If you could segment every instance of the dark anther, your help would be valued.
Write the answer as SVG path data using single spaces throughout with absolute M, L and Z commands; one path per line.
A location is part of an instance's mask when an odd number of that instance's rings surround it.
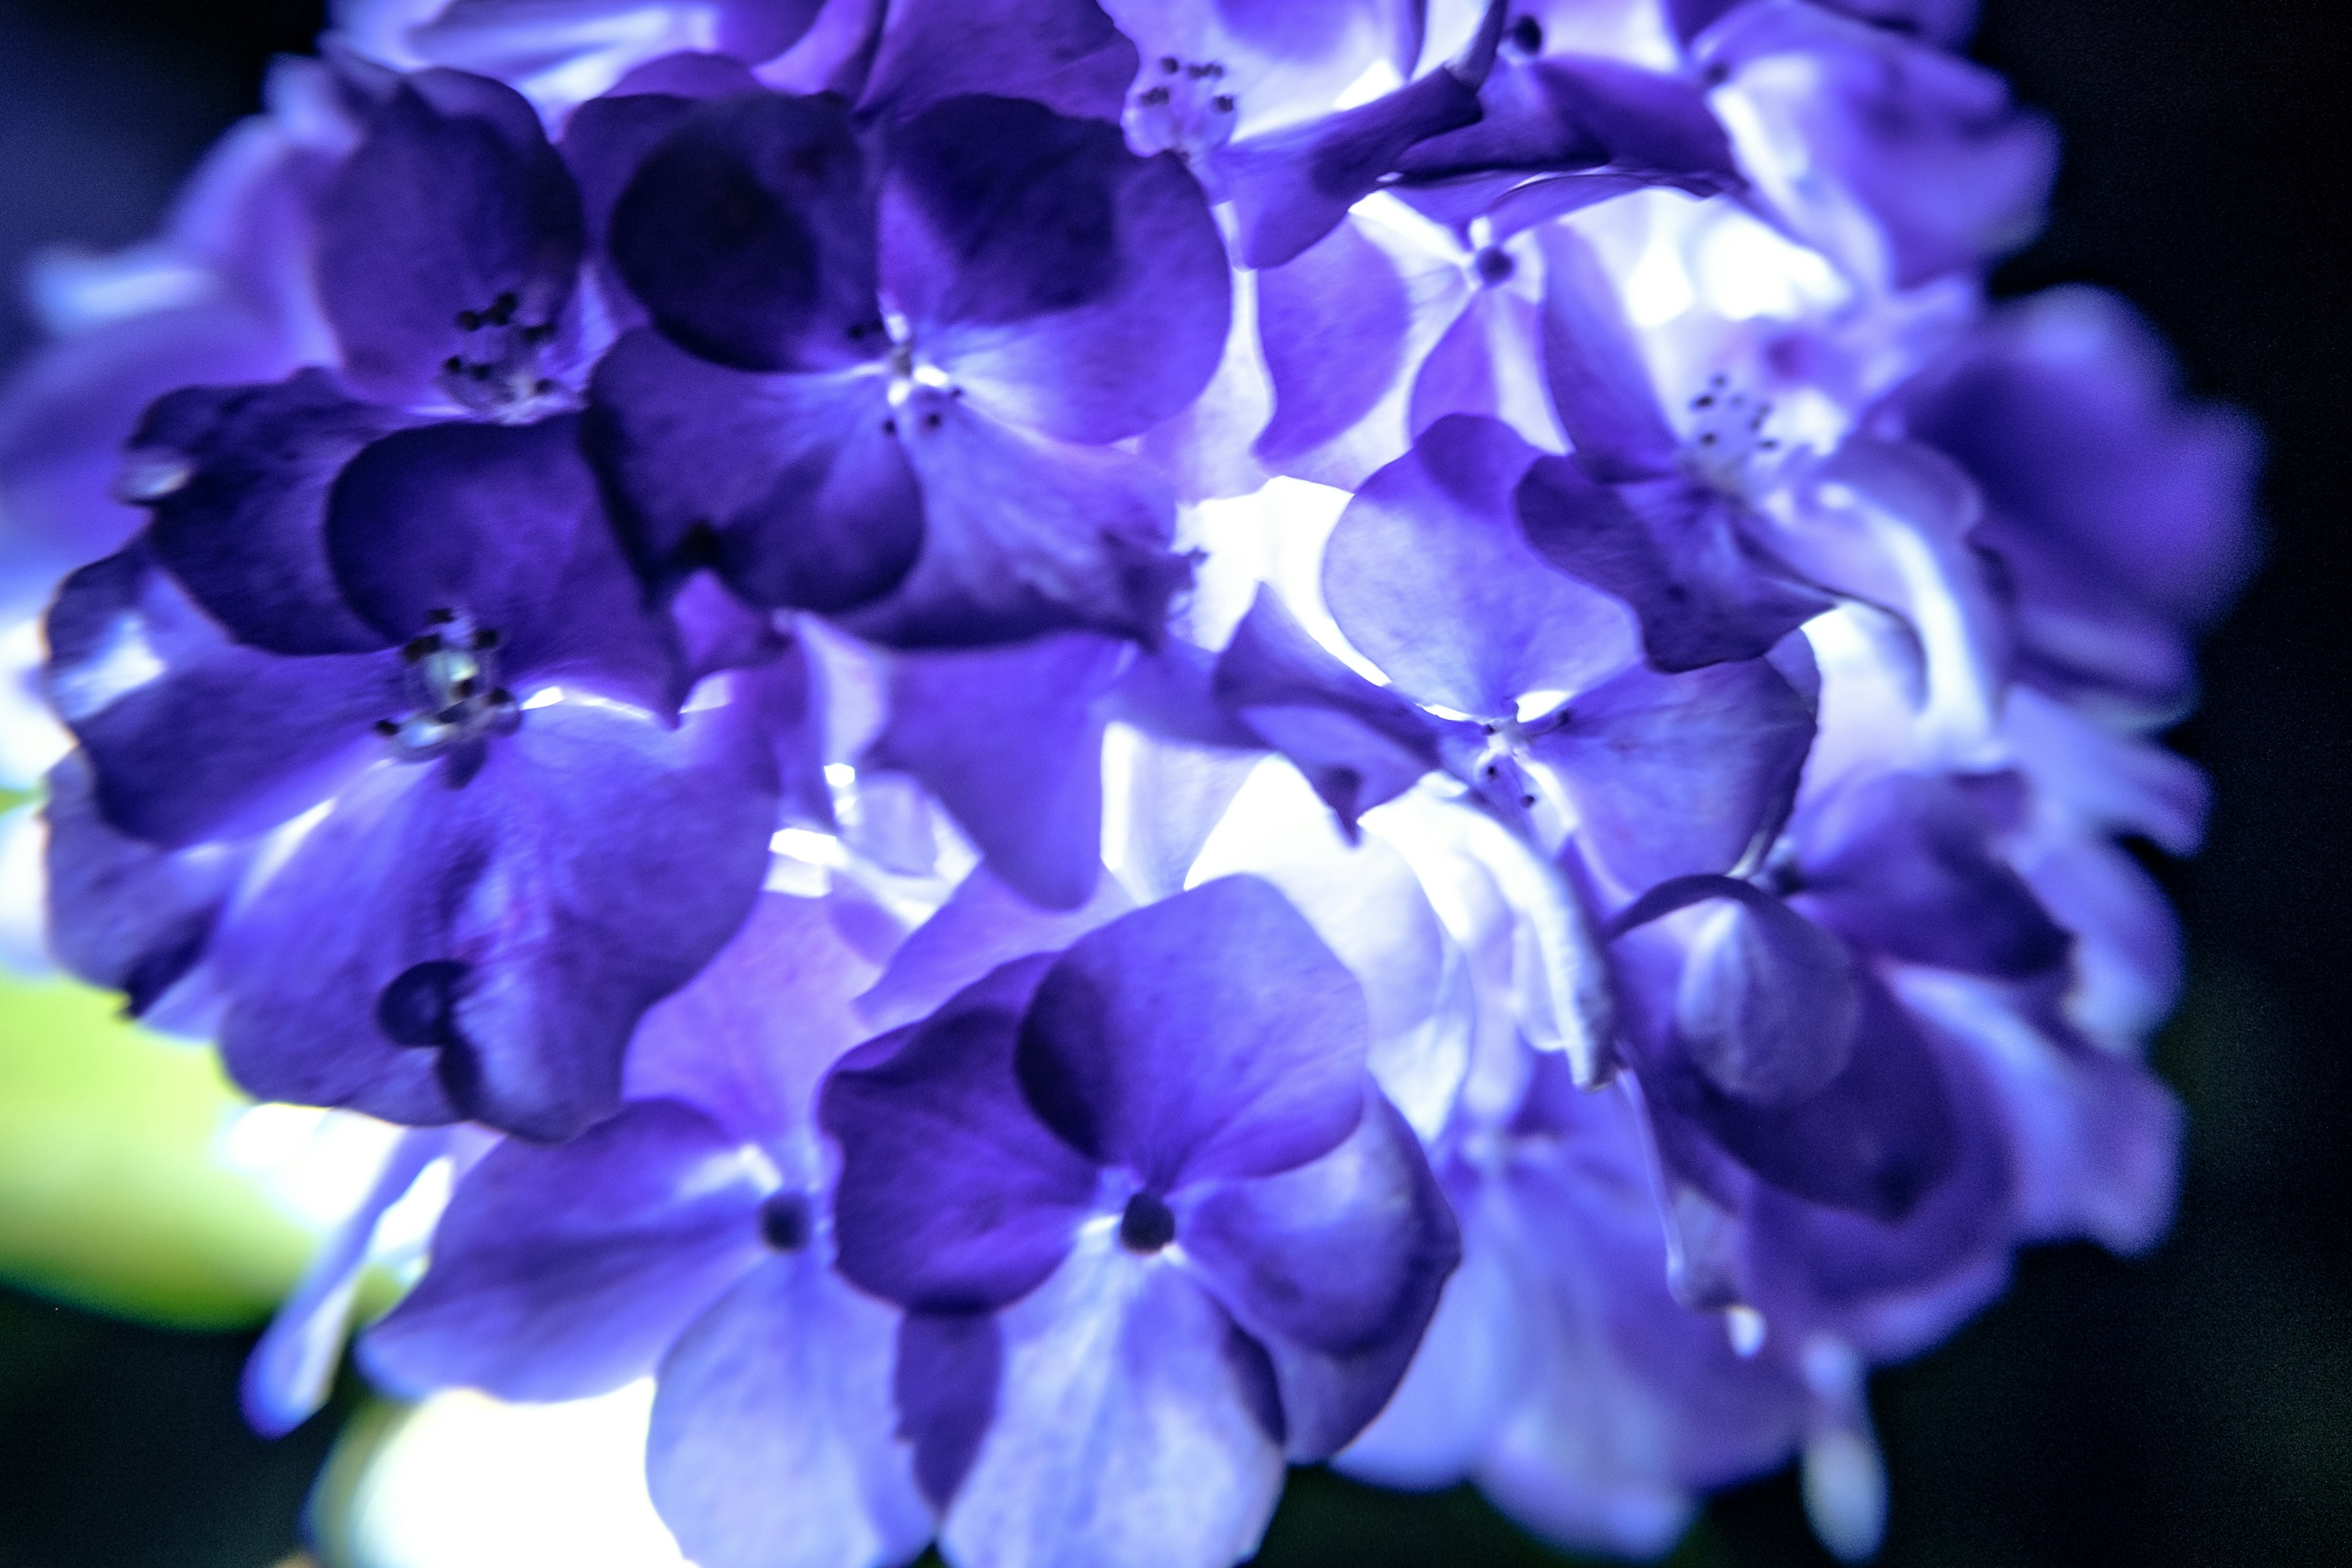
M 1499 777 L 1501 772 L 1499 763 L 1489 763 L 1484 770 L 1483 776 L 1491 780 Z
M 1235 100 L 1232 94 L 1218 94 L 1212 99 L 1212 105 L 1215 110 L 1222 113 L 1231 113 L 1235 108 Z
M 1479 727 L 1482 733 L 1491 735 L 1497 731 L 1497 725 L 1492 722 L 1482 722 Z
M 1222 79 L 1225 73 L 1225 69 L 1221 63 L 1212 61 L 1205 68 L 1205 75 L 1211 79 Z
M 949 395 L 951 400 L 960 400 L 963 395 L 964 389 L 960 385 L 949 388 Z
M 1759 450 L 1772 451 L 1779 449 L 1780 444 L 1777 438 L 1768 438 L 1759 443 Z
M 493 689 L 488 695 L 488 701 L 494 706 L 503 707 L 511 705 L 514 700 L 510 691 L 502 686 Z
M 1160 61 L 1160 68 L 1166 74 L 1174 74 L 1179 70 L 1181 63 L 1178 58 L 1172 56 L 1163 56 Z
M 395 736 L 399 733 L 401 727 L 397 721 L 384 719 L 374 721 L 373 728 L 378 735 L 388 739 Z
M 769 1247 L 780 1252 L 793 1253 L 804 1249 L 812 1239 L 814 1228 L 811 1205 L 805 1194 L 790 1190 L 777 1192 L 767 1198 L 761 1208 L 761 1237 Z
M 485 627 L 476 631 L 471 639 L 471 647 L 478 652 L 495 648 L 499 641 L 499 633 L 494 628 Z
M 940 427 L 943 417 L 936 411 L 925 412 L 922 417 L 922 426 L 926 429 L 934 429 Z
M 1712 394 L 1703 394 L 1692 399 L 1692 408 L 1696 409 L 1706 409 L 1711 407 L 1715 405 L 1716 399 Z
M 534 383 L 533 390 L 535 395 L 545 395 L 553 392 L 556 388 L 556 384 L 552 379 L 541 378 Z
M 1129 1200 L 1120 1219 L 1119 1240 L 1127 1249 L 1140 1254 L 1156 1253 L 1172 1242 L 1176 1229 L 1175 1218 L 1162 1198 L 1148 1191 L 1139 1190 Z
M 1711 447 L 1717 444 L 1717 437 L 1715 432 L 1709 431 L 1701 434 L 1698 439 L 1701 446 Z
M 520 303 L 518 297 L 512 290 L 500 292 L 494 301 L 486 318 L 494 324 L 503 326 L 510 323 Z
M 478 331 L 483 324 L 483 318 L 477 312 L 469 310 L 459 311 L 456 318 L 456 324 L 461 331 L 468 332 Z
M 1544 31 L 1539 20 L 1531 16 L 1521 16 L 1514 21 L 1507 29 L 1506 36 L 1513 47 L 1521 53 L 1529 56 L 1540 55 L 1544 41 Z
M 1209 65 L 1196 62 L 1186 67 L 1186 74 L 1189 79 L 1198 80 L 1209 76 L 1212 68 Z
M 898 430 L 896 419 L 886 419 L 883 423 L 881 427 L 884 434 L 895 436 Z
M 1478 251 L 1475 258 L 1475 268 L 1481 281 L 1489 285 L 1497 285 L 1510 279 L 1516 271 L 1516 263 L 1507 253 L 1496 247 L 1488 246 Z
M 1168 89 L 1163 86 L 1154 86 L 1140 95 L 1139 100 L 1145 107 L 1158 107 L 1168 103 L 1171 95 Z
M 468 676 L 457 678 L 450 685 L 451 695 L 461 701 L 471 697 L 474 691 L 475 684 L 474 679 Z
M 556 330 L 552 321 L 528 326 L 521 335 L 527 344 L 539 345 L 551 342 L 555 335 Z
M 436 608 L 428 611 L 425 618 L 428 626 L 445 626 L 454 623 L 457 617 L 454 610 L 446 608 Z
M 467 373 L 474 381 L 486 383 L 489 381 L 495 373 L 495 367 L 490 363 L 486 362 L 467 366 Z
M 1520 796 L 1519 803 L 1523 808 L 1532 808 L 1537 803 L 1537 797 L 1531 794 L 1525 794 Z
M 459 356 L 452 355 L 444 362 L 443 369 L 446 374 L 454 375 L 463 374 L 466 368 L 466 363 Z
M 441 649 L 444 641 L 438 634 L 427 633 L 410 639 L 403 647 L 402 654 L 404 660 L 413 664 Z

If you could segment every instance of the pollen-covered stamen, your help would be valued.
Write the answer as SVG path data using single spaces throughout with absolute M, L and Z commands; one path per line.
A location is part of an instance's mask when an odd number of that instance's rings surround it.
M 1745 499 L 1753 488 L 1758 459 L 1779 450 L 1780 442 L 1764 433 L 1774 405 L 1769 401 L 1753 400 L 1720 372 L 1710 377 L 1706 388 L 1690 400 L 1690 434 L 1684 448 L 1685 466 L 1695 479 L 1726 494 Z
M 1147 65 L 1130 94 L 1126 119 L 1133 146 L 1144 155 L 1171 149 L 1188 163 L 1224 146 L 1232 138 L 1238 117 L 1238 98 L 1226 79 L 1226 68 L 1218 61 L 1187 61 L 1168 54 Z
M 577 405 L 577 393 L 548 372 L 547 357 L 558 333 L 552 321 L 527 322 L 519 320 L 520 300 L 511 290 L 500 293 L 486 310 L 460 310 L 454 324 L 467 336 L 466 350 L 445 360 L 436 384 L 455 402 L 477 415 L 499 423 L 521 424 Z
M 520 721 L 520 711 L 512 694 L 497 680 L 499 633 L 452 610 L 431 611 L 425 629 L 401 647 L 415 709 L 404 718 L 380 720 L 374 727 L 402 760 L 420 761 L 437 756 L 465 742 L 512 732 Z

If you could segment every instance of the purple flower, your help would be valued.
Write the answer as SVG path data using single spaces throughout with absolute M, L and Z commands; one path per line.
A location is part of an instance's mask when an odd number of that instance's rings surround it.
M 1344 1445 L 1387 1400 L 1457 1255 L 1455 1230 L 1411 1131 L 1366 1076 L 1363 1005 L 1354 981 L 1280 896 L 1258 880 L 1231 878 L 1112 921 L 1053 959 L 1043 955 L 1003 966 L 921 1023 L 869 1045 L 842 1065 L 825 1089 L 823 1117 L 845 1152 L 835 1210 L 844 1273 L 913 1312 L 901 1348 L 901 1402 L 928 1491 L 948 1510 L 942 1540 L 960 1561 L 1227 1563 L 1249 1552 L 1270 1514 L 1285 1458 L 1321 1458 Z M 908 1369 L 951 1352 L 963 1375 L 917 1384 Z
M 230 1068 L 255 1093 L 427 1123 L 465 1116 L 544 1137 L 572 1132 L 614 1108 L 628 1031 L 644 1008 L 689 979 L 735 929 L 759 884 L 776 810 L 772 761 L 745 704 L 715 700 L 674 720 L 679 674 L 667 628 L 645 605 L 563 419 L 520 427 L 449 424 L 408 430 L 371 446 L 338 478 L 320 536 L 247 554 L 261 584 L 240 595 L 232 560 L 215 590 L 285 627 L 352 649 L 283 656 L 229 640 L 142 543 L 74 574 L 50 614 L 50 692 L 89 760 L 94 806 L 110 829 L 167 850 L 267 838 L 229 914 L 205 931 L 205 954 L 225 1004 L 219 1036 Z M 93 888 L 79 857 L 113 852 L 106 834 L 58 836 L 50 873 L 64 887 Z M 114 956 L 94 978 L 150 972 L 155 953 Z M 184 971 L 194 956 L 174 933 L 166 967 Z
M 630 1064 L 628 1105 L 588 1133 L 556 1148 L 509 1141 L 464 1177 L 439 1226 L 425 1279 L 364 1338 L 362 1359 L 380 1382 L 410 1394 L 465 1385 L 512 1399 L 583 1398 L 651 1373 L 659 1379 L 646 1454 L 651 1495 L 683 1549 L 709 1568 L 889 1563 L 911 1558 L 933 1530 L 889 1403 L 897 1313 L 853 1290 L 834 1272 L 829 1161 L 814 1128 L 812 1094 L 822 1073 L 861 1031 L 849 1004 L 873 973 L 839 933 L 826 901 L 771 895 L 694 984 L 646 1015 Z
M 656 326 L 625 337 L 596 374 L 598 452 L 622 489 L 639 555 L 670 569 L 709 563 L 750 600 L 840 613 L 849 628 L 889 643 L 930 647 L 1003 642 L 1072 626 L 1154 642 L 1185 563 L 1168 551 L 1172 500 L 1150 468 L 1110 445 L 1180 412 L 1203 386 L 1223 348 L 1229 282 L 1223 249 L 1198 190 L 1175 159 L 1136 159 L 1111 128 L 1006 98 L 951 97 L 894 126 L 877 157 L 838 102 L 761 92 L 674 105 L 674 124 L 638 163 L 614 206 L 608 243 L 615 268 Z

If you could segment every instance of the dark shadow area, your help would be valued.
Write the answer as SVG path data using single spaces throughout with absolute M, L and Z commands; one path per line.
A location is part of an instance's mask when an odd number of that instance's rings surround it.
M 2352 937 L 2345 912 L 2352 858 L 2352 747 L 2346 405 L 2346 257 L 2325 235 L 2340 197 L 2349 50 L 2344 13 L 2297 0 L 1991 0 L 1976 54 L 2060 122 L 2066 158 L 2050 227 L 1997 277 L 2002 294 L 2087 281 L 2125 293 L 2172 339 L 2192 390 L 2249 410 L 2264 427 L 2266 566 L 2207 649 L 2204 708 L 2173 739 L 2212 774 L 2216 806 L 2207 851 L 2160 871 L 2191 932 L 2193 987 L 2158 1058 L 2192 1114 L 2181 1214 L 2172 1237 L 2139 1261 L 2072 1246 L 2026 1255 L 2011 1294 L 1938 1351 L 1874 1384 L 1894 1498 L 1885 1564 L 2015 1568 L 2352 1563 Z M 300 1500 L 331 1435 L 324 1419 L 277 1446 L 245 1435 L 234 1404 L 242 1339 L 172 1335 L 0 1296 L 0 1568 L 266 1568 L 292 1546 Z M 211 5 L 0 0 L 0 269 L 60 237 L 119 245 L 149 227 L 183 167 L 256 96 L 268 53 L 306 44 L 319 7 L 288 0 Z M 1363 1490 L 1318 1472 L 1293 1485 L 1260 1562 L 1292 1568 L 1559 1563 L 1464 1490 L 1420 1500 Z M 1787 1473 L 1721 1496 L 1677 1564 L 1824 1564 Z M 23 348 L 26 323 L 12 295 L 0 313 L 0 362 Z

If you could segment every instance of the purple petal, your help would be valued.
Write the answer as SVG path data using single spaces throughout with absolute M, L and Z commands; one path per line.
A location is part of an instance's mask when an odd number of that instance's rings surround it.
M 1577 812 L 1582 843 L 1601 866 L 1627 890 L 1640 890 L 1675 875 L 1728 871 L 1759 840 L 1768 840 L 1787 815 L 1816 730 L 1811 708 L 1769 660 L 1754 659 L 1666 676 L 1639 665 L 1575 699 L 1528 744 L 1535 756 L 1553 768 Z
M 1059 113 L 1116 122 L 1139 63 L 1135 49 L 1092 0 L 893 0 L 883 22 L 878 46 L 858 110 L 902 121 L 960 93 L 987 93 L 1035 101 Z
M 1395 400 L 1406 366 L 1416 303 L 1394 261 L 1353 222 L 1343 222 L 1293 260 L 1256 275 L 1259 332 L 1275 397 L 1275 413 L 1251 448 L 1258 459 L 1275 471 L 1353 489 L 1402 447 L 1407 436 L 1401 409 L 1390 447 L 1360 453 L 1371 433 L 1358 431 L 1383 405 Z
M 239 642 L 280 654 L 330 654 L 381 648 L 394 639 L 361 622 L 344 603 L 329 564 L 323 531 L 329 487 L 348 462 L 366 445 L 410 422 L 396 412 L 347 397 L 325 373 L 311 368 L 275 386 L 187 389 L 166 397 L 149 412 L 131 443 L 131 460 L 183 478 L 154 503 L 148 548 L 196 603 Z
M 244 877 L 251 858 L 247 847 L 208 845 L 174 852 L 121 835 L 107 823 L 98 808 L 89 764 L 79 752 L 62 760 L 47 775 L 44 817 L 47 834 L 46 934 L 48 949 L 67 970 L 93 985 L 124 993 L 124 1010 L 134 1018 L 146 1013 L 203 960 L 224 905 Z
M 662 1362 L 646 1448 L 646 1478 L 655 1505 L 688 1555 L 703 1568 L 840 1568 L 845 1564 L 900 1563 L 913 1556 L 931 1536 L 932 1519 L 914 1484 L 908 1446 L 895 1433 L 891 1387 L 897 1314 L 846 1288 L 816 1257 L 804 1253 L 762 1262 L 687 1331 Z
M 1643 645 L 1652 666 L 1665 671 L 1693 670 L 1719 661 L 1758 658 L 1792 630 L 1832 604 L 1828 595 L 1796 581 L 1749 542 L 1741 522 L 1742 504 L 1689 479 L 1672 478 L 1612 487 L 1592 481 L 1574 458 L 1538 458 L 1518 488 L 1516 505 L 1528 542 L 1553 565 L 1623 600 L 1640 617 Z
M 937 1510 L 944 1510 L 967 1473 L 993 1419 L 1002 1375 L 1003 1342 L 997 1317 L 992 1313 L 949 1314 L 912 1312 L 901 1319 L 893 1389 L 902 1433 L 913 1446 L 915 1474 L 923 1494 Z
M 910 773 L 925 784 L 978 845 L 998 879 L 1048 909 L 1073 910 L 1087 901 L 1101 875 L 1102 745 L 1106 721 L 1100 704 L 1120 668 L 1126 645 L 1090 634 L 1066 633 L 1004 648 L 900 656 L 891 672 L 888 721 L 860 761 L 860 767 Z
M 1367 1032 L 1362 994 L 1352 975 L 1277 891 L 1255 877 L 1223 878 L 1130 914 L 1078 940 L 1046 973 L 1021 1026 L 1020 1082 L 1045 1123 L 1097 1163 L 1123 1165 L 1160 1194 L 1191 1181 L 1275 1174 L 1317 1158 L 1337 1145 L 1360 1121 Z
M 882 279 L 896 305 L 909 317 L 917 347 L 994 416 L 1067 440 L 1099 443 L 1136 434 L 1183 409 L 1207 384 L 1225 348 L 1232 282 L 1223 242 L 1197 184 L 1174 155 L 1137 159 L 1113 125 L 1059 118 L 1031 103 L 967 96 L 926 110 L 895 137 L 882 209 Z
M 1546 268 L 1542 316 L 1543 357 L 1556 414 L 1574 449 L 1577 467 L 1595 481 L 1617 483 L 1675 474 L 1677 444 L 1660 406 L 1653 381 L 1620 306 L 1614 284 L 1587 241 L 1566 226 L 1553 224 L 1538 231 Z
M 361 1275 L 378 1221 L 386 1210 L 407 1194 L 425 1167 L 444 1153 L 449 1135 L 442 1130 L 411 1131 L 398 1136 L 362 1202 L 326 1236 L 292 1293 L 281 1304 L 246 1362 L 240 1380 L 240 1403 L 248 1425 L 266 1438 L 291 1432 L 324 1406 L 341 1360 Z
M 236 645 L 201 614 L 139 544 L 68 577 L 47 616 L 47 695 L 89 754 L 101 812 L 116 828 L 168 848 L 257 832 L 299 814 L 382 752 L 371 725 L 406 706 L 398 660 L 381 654 L 288 659 Z
M 1214 693 L 1255 731 L 1295 763 L 1353 840 L 1360 814 L 1403 793 L 1441 763 L 1438 738 L 1443 724 L 1392 692 L 1363 679 L 1311 639 L 1270 589 L 1263 585 L 1215 667 Z
M 943 905 L 900 945 L 882 976 L 858 1001 L 859 1012 L 880 1028 L 892 1028 L 925 1017 L 959 991 L 1014 959 L 1063 950 L 1078 937 L 1133 909 L 1133 902 L 1112 878 L 1100 878 L 1087 903 L 1066 911 L 1046 908 L 1014 891 L 982 865 L 967 876 Z
M 955 1563 L 1029 1564 L 1034 1568 L 1224 1568 L 1255 1551 L 1284 1479 L 1281 1448 L 1263 1425 L 1263 1356 L 1210 1297 L 1177 1268 L 1125 1253 L 1106 1239 L 1079 1253 L 1044 1289 L 1003 1316 L 1006 1348 L 996 1417 L 942 1527 L 942 1552 Z
M 509 1139 L 462 1179 L 435 1232 L 431 1265 L 424 1278 L 361 1342 L 370 1375 L 412 1396 L 444 1387 L 468 1386 L 510 1400 L 571 1399 L 604 1393 L 651 1372 L 678 1336 L 762 1257 L 759 1209 L 767 1191 L 754 1157 L 709 1119 L 675 1101 L 637 1103 L 562 1147 L 539 1147 Z
M 884 382 L 857 375 L 749 375 L 699 360 L 650 332 L 625 336 L 599 365 L 584 436 L 598 462 L 626 499 L 618 518 L 639 561 L 656 576 L 708 563 L 752 603 L 836 611 L 868 601 L 900 581 L 915 560 L 924 535 L 922 496 L 895 434 Z
M 1325 595 L 1342 633 L 1414 698 L 1480 718 L 1509 718 L 1521 693 L 1579 689 L 1634 657 L 1627 617 L 1609 598 L 1552 570 L 1529 549 L 1514 516 L 1512 496 L 1537 454 L 1500 422 L 1457 415 L 1433 424 L 1407 456 L 1373 476 L 1344 512 L 1328 542 L 1323 571 Z
M 1400 165 L 1409 178 L 1435 179 L 1500 168 L 1556 172 L 1601 166 L 1707 196 L 1743 184 L 1727 138 L 1706 105 L 1702 90 L 1688 81 L 1599 56 L 1561 54 L 1491 73 L 1480 93 L 1484 113 L 1477 122 L 1423 142 L 1407 152 Z
M 1153 645 L 1162 637 L 1169 596 L 1190 577 L 1189 561 L 1168 551 L 1173 525 L 1173 500 L 1155 469 L 1122 450 L 1062 444 L 999 424 L 946 395 L 920 388 L 896 412 L 895 431 L 923 492 L 925 531 L 921 553 L 905 581 L 883 601 L 841 618 L 850 631 L 899 647 L 946 647 L 1019 641 L 1054 630 L 1087 628 Z
M 398 433 L 373 444 L 345 468 L 331 494 L 326 532 L 335 575 L 354 610 L 385 637 L 402 642 L 429 632 L 451 613 L 496 639 L 495 669 L 520 695 L 528 682 L 571 680 L 646 709 L 666 710 L 677 701 L 682 673 L 670 632 L 650 605 L 606 517 L 593 474 L 578 451 L 576 422 L 568 416 L 522 427 L 452 422 Z
M 1196 1186 L 1177 1205 L 1178 1242 L 1217 1299 L 1267 1352 L 1278 1380 L 1290 1458 L 1307 1463 L 1328 1458 L 1352 1439 L 1384 1405 L 1406 1370 L 1461 1250 L 1454 1218 L 1410 1127 L 1378 1091 L 1367 1085 L 1365 1112 L 1355 1132 L 1324 1158 L 1277 1176 Z
M 625 1045 L 644 1010 L 692 977 L 742 923 L 766 870 L 776 802 L 764 741 L 733 707 L 691 712 L 678 730 L 611 706 L 563 701 L 524 713 L 517 734 L 489 742 L 477 771 L 455 788 L 441 764 L 382 763 L 349 788 L 217 941 L 218 959 L 232 1002 L 220 1038 L 232 1074 L 260 1098 L 358 1107 L 395 1121 L 444 1121 L 459 1113 L 536 1138 L 563 1137 L 611 1112 L 618 1100 Z
M 992 1310 L 1030 1292 L 1060 1265 L 1094 1199 L 1097 1172 L 1039 1121 L 1024 1100 L 1012 1068 L 1020 1017 L 1048 962 L 1033 957 L 1006 965 L 961 993 L 924 1023 L 896 1032 L 853 1053 L 829 1078 L 820 1100 L 823 1126 L 842 1144 L 843 1164 L 834 1200 L 839 1268 L 858 1287 L 913 1310 L 958 1312 Z
M 1706 68 L 1727 75 L 1769 140 L 1790 140 L 1806 150 L 1802 170 L 1759 171 L 1759 183 L 1788 206 L 1800 229 L 1827 238 L 1848 225 L 1872 234 L 1885 254 L 1875 258 L 1894 288 L 1906 290 L 1941 274 L 1971 268 L 2025 241 L 2038 225 L 2055 167 L 2056 134 L 2044 118 L 2015 108 L 2001 79 L 1982 67 L 1902 36 L 1810 5 L 1773 5 L 1742 6 L 1711 32 L 1699 49 Z
M 1859 1001 L 1853 958 L 1843 942 L 1751 884 L 1723 877 L 1690 876 L 1660 885 L 1621 915 L 1614 929 L 1621 931 L 1675 909 L 1715 900 L 1691 934 L 1673 1008 L 1674 1032 L 1680 1049 L 1717 1088 L 1738 1099 L 1763 1105 L 1790 1105 L 1822 1091 L 1844 1070 L 1853 1055 Z
M 1808 816 L 1799 864 L 1803 908 L 1857 944 L 1915 963 L 2013 978 L 2048 972 L 2067 963 L 2072 941 L 2048 916 L 2018 873 L 1997 856 L 1989 841 L 1990 826 L 1956 781 L 1943 776 L 1895 773 L 1842 791 Z
M 474 353 L 466 318 L 501 311 L 523 328 L 552 328 L 570 304 L 585 244 L 580 199 L 563 163 L 547 142 L 534 110 L 519 93 L 486 78 L 435 68 L 406 79 L 371 117 L 365 138 L 344 164 L 321 205 L 319 270 L 321 301 L 343 344 L 346 367 L 360 384 L 398 402 L 424 395 L 448 359 Z
M 1656 1091 L 1665 1103 L 1701 1124 L 1717 1142 L 1766 1182 L 1815 1204 L 1853 1211 L 1893 1225 L 1927 1201 L 1960 1163 L 1962 1135 L 1942 1068 L 1917 1026 L 1882 984 L 1857 969 L 1858 1007 L 1852 1058 L 1844 1070 L 1816 1096 L 1788 1106 L 1759 1105 L 1717 1090 L 1691 1067 L 1668 1067 L 1656 1075 Z
M 614 265 L 665 335 L 703 358 L 747 371 L 828 371 L 866 363 L 889 348 L 877 298 L 873 199 L 865 156 L 838 100 L 758 92 L 719 99 L 695 107 L 648 153 L 611 211 L 609 245 Z
M 842 1055 L 870 1034 L 852 1005 L 874 977 L 874 967 L 841 935 L 833 901 L 770 892 L 761 895 L 741 928 L 688 985 L 647 1010 L 630 1046 L 625 1086 L 628 1099 L 673 1099 L 694 1105 L 741 1140 L 780 1148 L 814 1132 L 815 1091 L 824 1074 Z
M 1448 68 L 1439 68 L 1372 101 L 1297 127 L 1269 132 L 1226 147 L 1216 158 L 1217 173 L 1235 209 L 1241 264 L 1260 268 L 1282 266 L 1328 235 L 1357 200 L 1371 193 L 1416 142 L 1474 122 L 1480 113 L 1476 91 Z

